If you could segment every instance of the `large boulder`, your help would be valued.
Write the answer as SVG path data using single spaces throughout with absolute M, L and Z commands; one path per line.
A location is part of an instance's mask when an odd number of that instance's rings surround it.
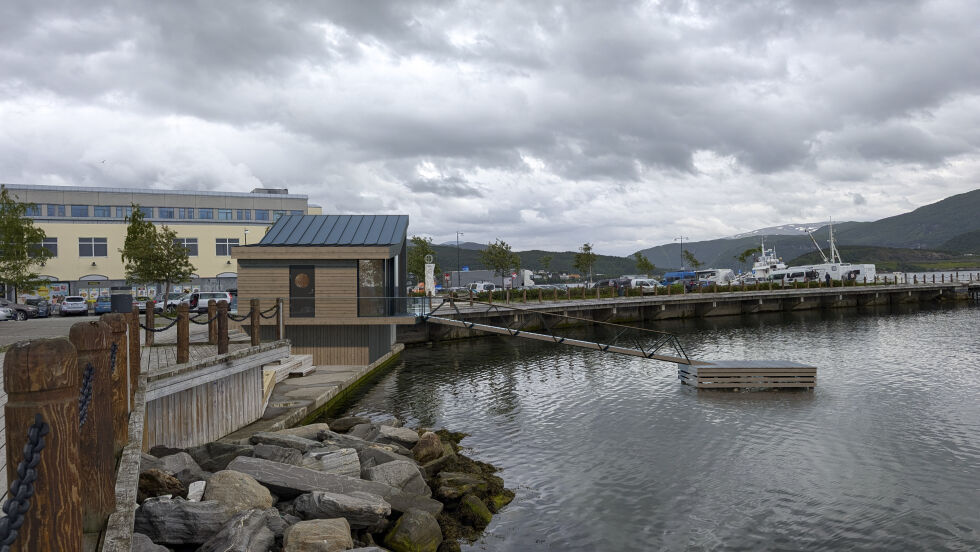
M 361 439 L 372 440 L 379 435 L 380 431 L 378 426 L 370 423 L 359 424 L 351 428 L 347 433 L 348 436 L 356 437 Z
M 346 433 L 353 427 L 360 424 L 368 424 L 372 422 L 369 418 L 360 416 L 353 416 L 349 417 L 345 417 L 334 420 L 329 423 L 329 426 L 332 431 L 340 433 Z
M 419 436 L 416 431 L 408 428 L 394 427 L 383 425 L 379 427 L 379 435 L 372 440 L 378 442 L 396 444 L 406 448 L 411 449 L 419 441 Z
M 309 452 L 311 450 L 320 447 L 321 442 L 293 435 L 264 432 L 259 432 L 251 437 L 250 441 L 253 445 L 261 443 L 296 449 L 303 453 Z
M 202 469 L 208 472 L 217 472 L 226 469 L 227 465 L 235 458 L 241 456 L 245 456 L 249 457 L 253 455 L 253 447 L 250 445 L 245 445 L 231 444 L 219 442 L 214 442 L 204 445 L 190 448 L 187 451 Z
M 254 446 L 254 457 L 294 465 L 301 465 L 303 458 L 303 454 L 297 449 L 268 444 L 261 443 Z
M 186 496 L 186 488 L 180 481 L 170 474 L 158 469 L 149 469 L 139 473 L 137 502 L 141 503 L 148 498 L 167 495 L 176 496 Z
M 421 464 L 425 464 L 442 456 L 444 451 L 442 442 L 439 436 L 431 431 L 427 431 L 420 436 L 418 441 L 412 450 L 415 460 Z
M 442 531 L 437 521 L 431 514 L 418 510 L 410 510 L 402 516 L 384 538 L 384 545 L 394 552 L 436 552 L 443 540 Z
M 486 504 L 473 494 L 467 494 L 460 500 L 459 509 L 461 519 L 466 523 L 479 530 L 484 529 L 491 522 L 492 515 Z
M 344 448 L 353 448 L 358 451 L 368 447 L 380 447 L 395 453 L 406 456 L 411 456 L 411 451 L 403 446 L 392 443 L 380 443 L 373 441 L 369 441 L 352 436 L 339 434 L 331 431 L 324 434 L 322 441 L 324 445 L 332 445 Z
M 260 484 L 252 477 L 244 473 L 230 470 L 224 470 L 213 475 L 207 484 L 204 495 L 204 501 L 217 501 L 223 504 L 230 512 L 235 513 L 253 509 L 265 510 L 272 507 L 275 501 L 267 488 Z
M 361 467 L 358 454 L 356 450 L 349 448 L 332 451 L 327 451 L 323 452 L 315 451 L 310 452 L 303 456 L 302 460 L 299 465 L 312 469 L 324 472 L 353 477 L 360 477 L 361 471 Z
M 377 445 L 365 447 L 357 451 L 361 466 L 362 474 L 362 478 L 365 469 L 393 461 L 411 461 L 410 457 L 393 452 L 389 449 L 389 445 L 385 445 L 375 444 Z
M 458 499 L 469 493 L 474 493 L 481 494 L 486 492 L 488 488 L 487 482 L 483 479 L 475 475 L 457 472 L 442 472 L 438 474 L 436 481 L 436 496 L 445 499 L 451 500 Z
M 162 470 L 172 474 L 186 487 L 193 481 L 207 480 L 210 476 L 210 472 L 205 472 L 198 464 L 188 452 L 180 452 L 175 454 L 166 456 L 159 458 Z
M 431 496 L 431 490 L 425 481 L 421 472 L 416 464 L 410 461 L 393 461 L 366 469 L 363 477 L 370 481 L 378 481 L 400 489 L 406 493 L 427 496 Z
M 150 455 L 146 453 L 141 453 L 141 458 L 140 467 L 141 471 L 152 469 L 161 469 L 163 465 L 157 457 Z
M 411 495 L 384 483 L 364 480 L 295 466 L 291 466 L 262 459 L 241 457 L 235 460 L 229 465 L 229 469 L 248 474 L 281 497 L 289 499 L 308 492 L 319 491 L 348 494 L 359 491 L 378 495 L 391 505 L 393 511 L 404 512 L 411 508 L 422 509 L 435 515 L 441 512 L 443 506 L 441 502 L 428 497 Z
M 221 530 L 210 538 L 196 552 L 267 552 L 275 542 L 275 535 L 268 527 L 267 519 L 270 515 L 265 511 L 253 509 L 241 512 L 224 525 Z M 274 517 L 278 517 L 278 513 L 273 513 Z
M 222 503 L 215 501 L 190 502 L 183 499 L 149 498 L 136 510 L 134 527 L 136 531 L 144 534 L 156 543 L 171 545 L 200 544 L 206 541 L 219 532 L 222 528 L 233 516 Z
M 285 435 L 290 435 L 317 441 L 321 440 L 322 436 L 324 432 L 329 432 L 332 428 L 326 423 L 315 423 L 313 424 L 280 430 L 273 432 L 274 434 Z
M 133 534 L 131 552 L 169 552 L 169 549 L 161 545 L 154 544 L 148 536 L 137 532 Z
M 289 527 L 285 532 L 283 552 L 331 552 L 348 550 L 353 548 L 353 541 L 348 522 L 342 518 L 332 519 L 303 521 Z
M 294 511 L 304 519 L 320 519 L 345 518 L 353 529 L 358 530 L 364 529 L 373 532 L 383 530 L 387 522 L 387 518 L 391 513 L 391 506 L 378 495 L 360 492 L 354 492 L 348 495 L 318 491 L 302 495 L 293 502 Z
M 443 443 L 443 454 L 438 458 L 422 465 L 421 468 L 427 479 L 432 479 L 456 458 L 456 453 L 450 443 Z

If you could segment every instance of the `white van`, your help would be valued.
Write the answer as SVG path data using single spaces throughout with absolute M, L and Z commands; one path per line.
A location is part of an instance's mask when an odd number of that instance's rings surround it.
M 643 294 L 656 294 L 658 288 L 663 287 L 658 281 L 651 279 L 633 279 L 629 281 L 630 289 L 641 289 Z
M 469 284 L 468 289 L 476 293 L 491 291 L 491 292 L 498 288 L 496 285 L 490 282 L 474 282 Z

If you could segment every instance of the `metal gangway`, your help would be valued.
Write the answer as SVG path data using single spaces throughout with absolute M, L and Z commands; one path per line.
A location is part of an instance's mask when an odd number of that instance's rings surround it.
M 614 353 L 686 365 L 698 365 L 699 361 L 689 359 L 682 345 L 675 335 L 665 332 L 554 313 L 509 305 L 503 308 L 495 304 L 473 301 L 473 305 L 486 306 L 485 310 L 461 312 L 454 300 L 444 300 L 438 307 L 416 314 L 421 320 L 437 324 L 475 330 L 518 338 L 530 339 L 595 350 L 605 353 Z M 617 333 L 606 343 L 561 336 L 555 331 L 563 321 L 585 322 L 614 329 Z M 525 317 L 519 325 L 498 326 L 473 322 L 463 319 L 468 314 L 484 315 L 495 312 L 503 316 L 509 315 L 513 310 L 535 315 Z M 539 320 L 544 333 L 523 330 L 532 320 Z M 448 318 L 454 315 L 458 318 Z

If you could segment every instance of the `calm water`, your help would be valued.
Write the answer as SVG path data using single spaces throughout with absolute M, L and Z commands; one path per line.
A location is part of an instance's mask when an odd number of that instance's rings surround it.
M 856 549 L 917 550 L 980 550 L 980 308 L 964 307 L 947 310 L 915 310 L 868 313 L 854 311 L 719 319 L 650 326 L 679 333 L 693 359 L 747 358 L 811 361 L 819 367 L 815 392 L 698 392 L 677 383 L 674 365 L 510 338 L 488 338 L 407 350 L 398 366 L 352 404 L 351 413 L 391 413 L 420 425 L 465 431 L 471 455 L 502 467 L 502 476 L 518 498 L 499 515 L 472 550 L 833 550 Z

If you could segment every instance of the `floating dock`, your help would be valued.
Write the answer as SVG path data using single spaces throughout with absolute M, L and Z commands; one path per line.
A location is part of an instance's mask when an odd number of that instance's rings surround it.
M 729 389 L 752 388 L 799 388 L 812 389 L 816 384 L 816 367 L 789 361 L 734 360 L 732 361 L 701 361 L 690 364 L 678 364 L 678 377 L 682 383 L 697 388 L 725 388 Z

